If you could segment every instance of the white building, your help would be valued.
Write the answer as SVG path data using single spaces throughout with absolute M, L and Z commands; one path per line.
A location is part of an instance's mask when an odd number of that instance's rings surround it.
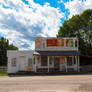
M 30 71 L 37 72 L 62 72 L 75 71 L 79 71 L 79 54 L 80 54 L 78 50 L 78 38 L 36 38 L 35 41 L 35 51 L 7 51 L 8 63 L 8 73 L 15 73 L 21 71 L 27 71 L 32 72 Z
M 8 64 L 8 73 L 15 73 L 21 71 L 33 71 L 34 70 L 33 63 L 33 55 L 34 51 L 13 51 L 9 50 L 8 52 L 7 50 Z

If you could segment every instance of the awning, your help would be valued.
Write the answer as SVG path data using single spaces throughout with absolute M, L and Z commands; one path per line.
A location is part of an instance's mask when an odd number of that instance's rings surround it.
M 42 55 L 55 56 L 69 56 L 80 55 L 80 52 L 78 51 L 38 51 L 36 52 L 40 54 L 37 55 Z
M 33 55 L 41 55 L 37 52 L 34 52 Z

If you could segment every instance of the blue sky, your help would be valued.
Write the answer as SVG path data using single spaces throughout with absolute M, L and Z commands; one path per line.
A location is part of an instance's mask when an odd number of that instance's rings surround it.
M 59 29 L 62 25 L 64 21 L 69 19 L 70 18 L 74 15 L 82 13 L 83 11 L 87 9 L 92 8 L 92 0 L 0 0 L 0 37 L 6 37 L 10 42 L 19 47 L 20 50 L 27 50 L 34 49 L 34 39 L 37 37 L 55 37 L 58 32 Z

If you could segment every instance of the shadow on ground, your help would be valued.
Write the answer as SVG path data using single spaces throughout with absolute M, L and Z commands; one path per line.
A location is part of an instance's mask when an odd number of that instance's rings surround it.
M 24 77 L 29 76 L 63 76 L 72 75 L 70 76 L 74 75 L 72 76 L 77 75 L 92 75 L 92 72 L 62 72 L 48 73 L 41 73 L 27 72 L 17 72 L 19 73 L 9 74 L 7 75 L 10 77 L 20 77 L 24 76 L 22 77 L 26 76 Z

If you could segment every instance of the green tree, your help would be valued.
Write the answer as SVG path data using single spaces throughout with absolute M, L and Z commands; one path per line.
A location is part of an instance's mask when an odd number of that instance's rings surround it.
M 89 10 L 84 11 L 82 14 L 73 16 L 73 17 L 68 20 L 66 20 L 60 28 L 58 32 L 57 37 L 78 37 L 79 39 L 79 49 L 82 55 L 92 55 L 92 34 L 90 33 L 90 29 L 92 32 L 92 9 L 87 9 Z
M 0 66 L 6 66 L 7 64 L 7 50 L 18 50 L 18 48 L 12 44 L 9 44 L 9 40 L 8 40 L 3 37 L 1 38 L 0 39 Z

